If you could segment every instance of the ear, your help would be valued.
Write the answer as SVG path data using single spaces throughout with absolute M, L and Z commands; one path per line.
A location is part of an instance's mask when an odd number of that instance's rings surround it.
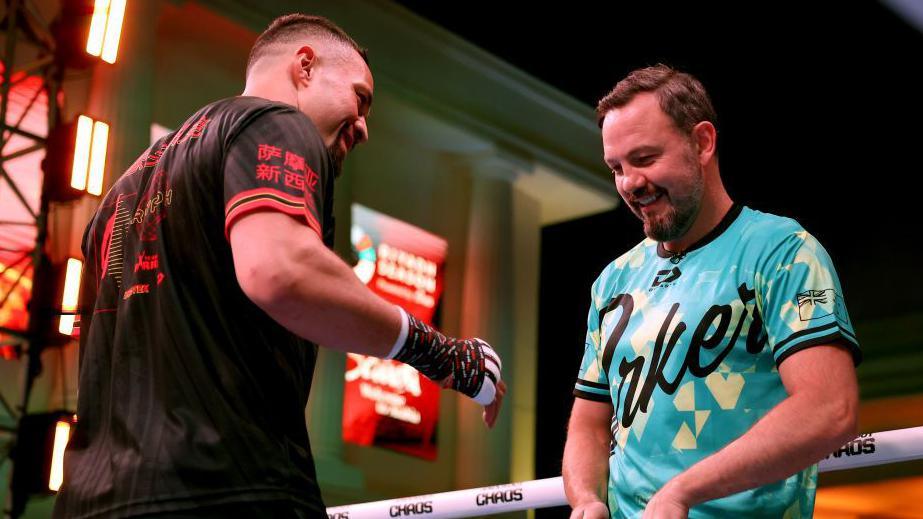
M 293 79 L 297 84 L 305 84 L 312 79 L 317 60 L 315 50 L 310 46 L 305 45 L 299 48 L 296 53 L 291 68 Z
M 712 123 L 707 121 L 702 121 L 695 125 L 692 130 L 691 135 L 694 144 L 695 144 L 700 163 L 704 165 L 711 161 L 716 153 L 717 137 L 717 133 L 716 129 Z

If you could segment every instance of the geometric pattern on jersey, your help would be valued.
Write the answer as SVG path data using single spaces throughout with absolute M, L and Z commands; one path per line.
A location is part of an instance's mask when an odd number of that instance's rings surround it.
M 793 220 L 735 205 L 713 231 L 680 256 L 673 256 L 654 240 L 646 239 L 606 267 L 592 287 L 584 355 L 573 394 L 578 397 L 613 404 L 609 480 L 609 506 L 612 517 L 639 517 L 651 496 L 674 476 L 744 434 L 753 424 L 787 396 L 778 373 L 778 366 L 794 353 L 813 346 L 836 343 L 850 350 L 857 365 L 862 356 L 831 259 L 820 243 Z M 690 517 L 811 517 L 816 486 L 816 464 L 782 481 L 698 505 L 690 511 Z

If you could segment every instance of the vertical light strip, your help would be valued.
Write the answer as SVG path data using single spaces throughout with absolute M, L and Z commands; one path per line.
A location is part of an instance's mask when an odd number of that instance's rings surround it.
M 88 166 L 90 154 L 91 140 L 93 129 L 93 120 L 86 116 L 81 115 L 78 119 L 77 125 L 72 172 L 71 186 L 75 189 L 82 191 L 86 189 L 88 172 Z
M 55 431 L 52 456 L 51 469 L 48 486 L 50 490 L 57 492 L 60 488 L 63 482 L 63 459 L 65 450 L 69 437 L 71 426 L 69 422 L 61 420 L 57 422 L 55 426 Z
M 59 326 L 59 332 L 65 335 L 72 335 L 75 321 L 75 314 L 78 304 L 82 265 L 81 261 L 70 257 L 67 262 L 63 295 L 61 308 L 64 313 L 70 312 L 70 315 L 62 315 Z
M 109 0 L 96 0 L 88 37 L 86 50 L 90 55 L 97 56 L 101 54 L 105 35 L 108 16 L 109 4 Z
M 101 58 L 108 63 L 113 64 L 116 60 L 126 4 L 126 0 L 112 0 L 107 22 Z
M 88 193 L 99 196 L 102 190 L 105 168 L 105 163 L 109 130 L 109 126 L 105 123 L 97 121 L 94 125 L 92 144 L 92 149 L 89 166 L 89 179 L 86 187 Z

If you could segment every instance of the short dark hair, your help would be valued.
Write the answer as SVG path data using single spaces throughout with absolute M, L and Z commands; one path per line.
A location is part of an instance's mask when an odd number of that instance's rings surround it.
M 250 51 L 247 67 L 248 74 L 254 64 L 268 53 L 268 49 L 277 43 L 293 43 L 306 36 L 330 40 L 349 46 L 357 52 L 368 65 L 367 50 L 361 47 L 340 27 L 325 17 L 293 13 L 281 16 L 272 21 L 268 27 L 257 39 Z
M 717 127 L 717 117 L 710 98 L 701 82 L 690 74 L 678 71 L 664 64 L 634 70 L 616 84 L 612 91 L 600 100 L 597 106 L 597 121 L 600 126 L 608 111 L 627 105 L 638 94 L 644 92 L 654 92 L 658 99 L 660 107 L 681 131 L 688 135 L 696 124 L 707 120 Z

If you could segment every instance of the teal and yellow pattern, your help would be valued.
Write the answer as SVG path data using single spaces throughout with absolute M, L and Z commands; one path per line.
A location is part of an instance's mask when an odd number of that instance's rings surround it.
M 777 369 L 793 353 L 816 345 L 838 343 L 851 350 L 858 364 L 861 354 L 831 259 L 818 241 L 792 220 L 735 205 L 716 230 L 681 256 L 672 256 L 653 240 L 645 240 L 607 266 L 593 285 L 584 355 L 574 393 L 577 397 L 612 403 L 614 410 L 610 458 L 609 505 L 612 517 L 639 517 L 649 499 L 669 479 L 744 434 L 753 424 L 787 396 Z M 816 484 L 816 465 L 788 479 L 694 507 L 689 517 L 811 517 Z

